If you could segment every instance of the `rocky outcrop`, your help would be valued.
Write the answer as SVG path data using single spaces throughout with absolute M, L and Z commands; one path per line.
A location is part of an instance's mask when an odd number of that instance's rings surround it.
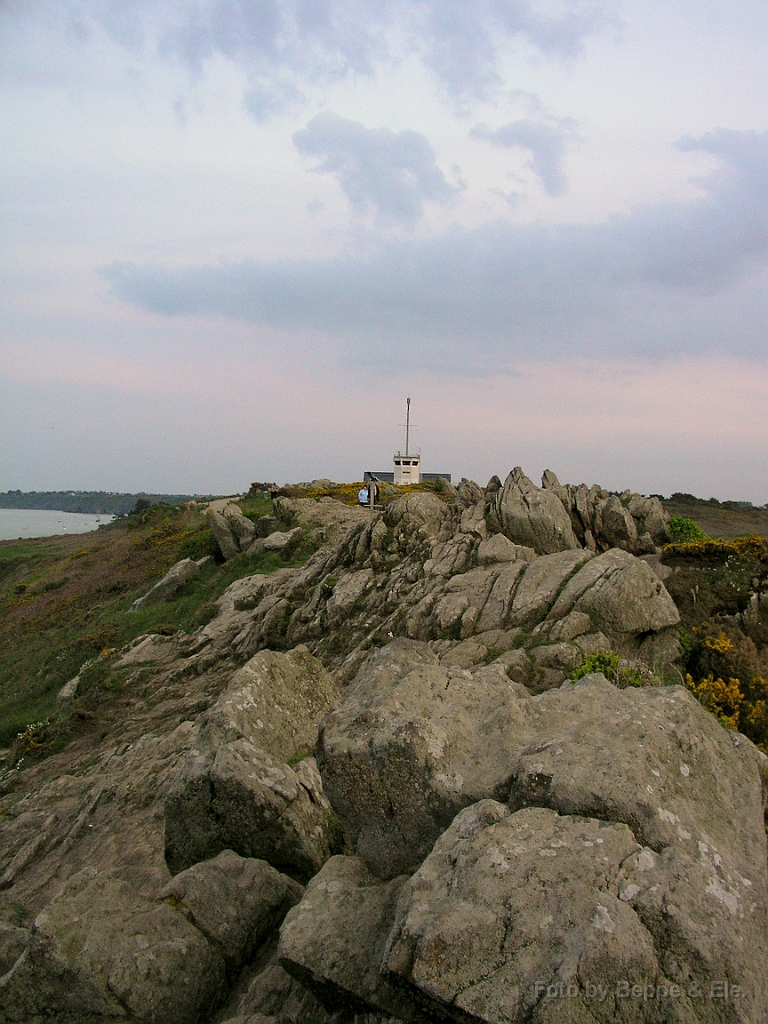
M 681 687 L 666 685 L 661 670 L 676 658 L 676 609 L 651 563 L 636 556 L 664 532 L 654 499 L 563 485 L 548 471 L 539 490 L 518 471 L 484 491 L 464 480 L 448 500 L 415 492 L 393 501 L 383 513 L 286 498 L 281 533 L 334 537 L 302 566 L 235 580 L 218 599 L 218 615 L 193 635 L 145 635 L 106 659 L 111 700 L 120 701 L 119 733 L 57 755 L 26 773 L 29 789 L 3 803 L 0 819 L 0 1023 L 92 1024 L 114 1019 L 181 1024 L 437 1024 L 554 1024 L 562 1020 L 749 1024 L 768 1020 L 768 860 L 764 820 L 768 759 L 743 737 L 726 730 Z M 622 690 L 599 674 L 564 682 L 586 654 L 614 650 L 637 660 Z M 88 715 L 92 679 L 70 695 L 67 714 Z
M 292 876 L 309 879 L 329 856 L 329 808 L 313 758 L 302 760 L 292 769 L 286 762 L 297 754 L 306 753 L 314 739 L 317 719 L 337 704 L 335 686 L 322 668 L 305 650 L 283 655 L 266 652 L 257 655 L 234 676 L 228 689 L 202 718 L 187 759 L 174 780 L 165 803 L 165 856 L 173 874 L 229 848 L 247 857 L 262 858 Z
M 135 611 L 147 606 L 168 601 L 174 598 L 182 587 L 199 576 L 201 564 L 208 559 L 194 560 L 186 558 L 174 564 L 160 581 L 153 586 L 148 592 L 134 601 L 130 610 Z
M 558 497 L 569 516 L 574 534 L 579 544 L 599 553 L 615 547 L 637 555 L 651 553 L 666 542 L 667 514 L 657 496 L 650 498 L 628 491 L 620 495 L 610 493 L 597 485 L 561 485 L 553 471 L 546 470 L 542 479 L 542 488 Z
M 228 519 L 219 512 L 209 508 L 207 513 L 210 526 L 220 550 L 222 556 L 225 561 L 234 557 L 240 549 L 237 539 Z
M 411 878 L 377 884 L 369 872 L 388 878 L 404 860 L 393 857 L 390 871 L 380 871 L 380 844 L 359 842 L 367 827 L 383 835 L 370 805 L 398 798 L 394 820 L 411 822 L 409 799 L 429 774 L 428 757 L 413 740 L 412 772 L 399 768 L 402 783 L 392 792 L 395 776 L 385 755 L 361 765 L 360 751 L 392 743 L 391 757 L 405 759 L 397 732 L 409 733 L 406 708 L 418 705 L 422 740 L 431 735 L 435 780 L 447 746 L 430 726 L 440 707 L 448 736 L 473 735 L 465 718 L 484 719 L 465 699 L 453 710 L 435 686 L 431 703 L 400 701 L 400 721 L 385 737 L 383 688 L 402 696 L 409 678 L 406 646 L 393 646 L 390 664 L 378 655 L 378 700 L 342 726 L 344 707 L 332 719 L 348 742 L 348 786 L 339 785 L 340 766 L 330 759 L 329 790 L 349 817 L 360 857 L 330 861 L 284 924 L 280 948 L 284 966 L 333 1006 L 345 992 L 379 1015 L 396 1011 L 391 993 L 411 995 L 401 1020 L 562 1021 L 564 1011 L 588 1019 L 721 1021 L 762 1020 L 768 1011 L 768 984 L 764 976 L 768 891 L 763 796 L 768 760 L 743 738 L 727 732 L 681 687 L 618 690 L 598 674 L 537 697 L 512 694 L 514 729 L 503 714 L 492 732 L 511 771 L 507 796 L 499 791 L 497 761 L 474 754 L 471 763 L 498 798 L 485 798 L 459 811 Z M 337 922 L 326 959 L 316 936 L 331 919 Z M 418 680 L 428 668 L 423 649 L 411 648 L 413 672 Z M 366 778 L 367 810 L 350 798 L 358 777 Z M 365 940 L 360 921 L 373 908 L 374 925 Z M 384 919 L 395 888 L 399 891 L 395 913 Z M 339 934 L 356 936 L 340 956 Z M 724 1004 L 724 983 L 736 998 Z M 418 810 L 425 829 L 430 821 L 423 807 Z
M 226 990 L 227 978 L 234 975 L 259 941 L 279 924 L 289 907 L 300 899 L 301 888 L 261 861 L 245 860 L 228 850 L 214 860 L 199 864 L 164 887 L 153 902 L 144 902 L 133 893 L 126 881 L 89 867 L 75 874 L 51 903 L 36 918 L 28 947 L 0 982 L 3 1011 L 7 1020 L 94 1023 L 108 1019 L 127 1019 L 156 1024 L 187 1024 L 210 1012 Z
M 564 550 L 574 549 L 580 546 L 572 530 L 570 518 L 557 494 L 550 490 L 536 488 L 520 467 L 516 467 L 508 476 L 503 486 L 490 503 L 489 518 L 512 542 L 533 548 L 539 554 L 547 554 Z
M 511 761 L 525 723 L 514 699 L 515 686 L 499 665 L 475 672 L 442 668 L 427 646 L 400 639 L 377 653 L 365 667 L 344 704 L 322 721 L 315 750 L 325 790 L 346 833 L 349 844 L 378 876 L 389 878 L 415 869 L 460 808 L 488 795 L 503 796 L 508 792 Z
M 381 969 L 387 942 L 401 889 L 407 879 L 401 877 L 383 886 L 359 858 L 338 856 L 331 859 L 310 883 L 305 899 L 291 911 L 281 930 L 278 953 L 281 965 L 294 977 L 316 994 L 328 1009 L 354 1008 L 359 1012 L 370 1012 L 372 1008 L 400 1020 L 413 1020 L 416 1015 L 412 1001 L 387 979 Z

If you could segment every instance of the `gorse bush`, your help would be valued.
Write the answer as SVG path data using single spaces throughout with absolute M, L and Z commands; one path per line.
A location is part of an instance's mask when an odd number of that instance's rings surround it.
M 678 515 L 674 515 L 669 518 L 667 525 L 667 532 L 670 542 L 674 544 L 695 542 L 702 541 L 709 539 L 703 530 L 692 520 Z

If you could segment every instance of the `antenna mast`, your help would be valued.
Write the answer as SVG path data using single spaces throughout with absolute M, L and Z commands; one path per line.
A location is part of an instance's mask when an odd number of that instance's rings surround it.
M 405 455 L 408 456 L 409 452 L 409 434 L 410 412 L 410 406 L 411 400 L 409 396 L 407 399 L 407 407 L 406 430 L 406 450 Z

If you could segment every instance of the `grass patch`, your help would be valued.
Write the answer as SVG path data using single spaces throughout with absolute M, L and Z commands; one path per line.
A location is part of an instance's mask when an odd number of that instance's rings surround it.
M 257 573 L 269 574 L 283 567 L 301 565 L 316 549 L 303 534 L 288 552 L 240 553 L 227 563 L 207 562 L 198 577 L 185 586 L 172 601 L 128 612 L 134 599 L 147 591 L 177 561 L 193 551 L 209 550 L 212 535 L 205 515 L 196 510 L 154 505 L 98 534 L 98 542 L 84 548 L 83 536 L 44 538 L 34 541 L 0 541 L 0 748 L 10 745 L 29 727 L 56 718 L 58 736 L 65 735 L 72 712 L 57 712 L 56 697 L 60 689 L 90 660 L 82 693 L 120 693 L 120 682 L 107 655 L 144 633 L 191 633 L 211 620 L 218 611 L 215 601 L 234 580 Z M 50 737 L 29 748 L 28 757 L 49 749 Z M 87 710 L 78 696 L 78 710 Z M 257 500 L 253 508 L 262 509 L 264 503 Z M 70 723 L 75 731 L 82 727 L 75 722 Z

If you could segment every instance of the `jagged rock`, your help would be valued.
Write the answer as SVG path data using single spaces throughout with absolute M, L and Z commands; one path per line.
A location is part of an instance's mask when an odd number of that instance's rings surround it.
M 319 779 L 306 779 L 287 765 L 281 763 L 247 740 L 240 737 L 215 749 L 201 743 L 202 750 L 194 752 L 180 771 L 165 803 L 165 843 L 166 861 L 173 874 L 226 849 L 233 849 L 243 856 L 263 859 L 292 877 L 306 879 L 312 876 L 330 855 L 328 825 L 330 808 L 325 801 L 316 802 L 322 791 Z
M 137 665 L 144 665 L 149 664 L 160 665 L 167 664 L 174 660 L 179 654 L 179 633 L 175 636 L 168 636 L 150 633 L 139 636 L 121 649 L 117 665 L 122 668 Z
M 480 502 L 484 502 L 484 496 L 483 492 L 475 482 L 471 481 L 466 478 L 462 478 L 456 488 L 456 493 L 455 502 L 464 507 L 475 506 Z
M 564 551 L 540 557 L 527 566 L 514 595 L 509 615 L 509 624 L 517 626 L 531 626 L 541 619 L 563 585 L 582 565 L 593 557 L 590 551 L 580 550 L 576 551 Z
M 256 535 L 256 526 L 252 521 L 243 515 L 239 507 L 236 504 L 232 503 L 225 507 L 223 514 L 230 526 L 231 530 L 240 550 L 246 550 L 253 540 Z
M 465 508 L 462 513 L 460 523 L 460 528 L 462 533 L 474 535 L 481 540 L 487 539 L 488 533 L 486 518 L 486 508 L 484 499 L 475 504 Z
M 380 651 L 365 665 L 345 702 L 322 721 L 315 750 L 325 789 L 352 848 L 379 877 L 388 878 L 415 869 L 460 808 L 484 796 L 506 794 L 514 750 L 520 745 L 524 719 L 514 698 L 513 685 L 501 666 L 490 666 L 475 673 L 441 667 L 427 645 L 399 639 Z
M 155 1024 L 188 1024 L 210 1011 L 224 993 L 227 973 L 233 974 L 267 934 L 277 927 L 290 906 L 299 901 L 302 888 L 261 861 L 245 860 L 228 850 L 214 860 L 196 865 L 163 888 L 153 904 L 138 899 L 129 884 L 112 873 L 86 868 L 74 875 L 56 898 L 37 916 L 25 950 L 0 982 L 3 1007 L 8 1020 L 80 1021 L 90 1024 L 106 1019 L 128 1019 Z
M 310 655 L 306 647 L 300 646 L 285 654 L 268 651 L 259 652 L 234 674 L 228 687 L 205 716 L 203 727 L 208 738 L 216 746 L 237 737 L 244 737 L 273 757 L 287 760 L 297 755 L 311 752 L 317 734 L 317 722 L 339 704 L 339 692 L 333 680 L 319 661 Z
M 256 607 L 264 596 L 265 588 L 272 582 L 269 577 L 261 574 L 255 574 L 235 581 L 228 587 L 216 603 L 223 608 L 229 607 L 233 610 L 240 611 L 248 610 Z
M 549 632 L 550 639 L 554 642 L 563 641 L 568 642 L 591 631 L 592 627 L 591 619 L 586 613 L 579 611 L 573 611 L 553 623 Z
M 296 513 L 296 501 L 291 499 L 284 495 L 276 495 L 273 499 L 273 506 L 276 517 L 284 522 L 290 522 Z
M 512 1024 L 615 1019 L 658 1022 L 658 1007 L 638 1000 L 625 1016 L 615 992 L 621 983 L 646 985 L 664 981 L 652 939 L 630 907 L 617 894 L 623 863 L 640 848 L 628 827 L 585 817 L 562 817 L 551 811 L 531 807 L 514 813 L 501 804 L 487 799 L 460 813 L 402 892 L 382 967 L 406 985 L 436 1019 L 477 1020 Z
M 638 537 L 637 527 L 631 515 L 616 495 L 611 495 L 597 507 L 593 525 L 593 533 L 598 542 L 606 548 L 619 548 L 626 551 L 633 552 L 637 551 Z
M 228 560 L 234 557 L 239 551 L 239 546 L 231 524 L 221 513 L 213 509 L 209 509 L 207 513 L 211 529 L 224 559 Z
M 416 492 L 407 494 L 388 505 L 384 513 L 384 521 L 388 527 L 400 533 L 410 534 L 418 530 L 425 536 L 435 536 L 448 513 L 448 506 L 435 495 L 429 492 Z
M 223 956 L 184 915 L 167 904 L 153 905 L 139 901 L 125 881 L 88 867 L 74 875 L 61 892 L 36 918 L 31 944 L 2 981 L 2 1005 L 7 1020 L 94 1024 L 105 1019 L 129 1019 L 155 1024 L 186 1024 L 211 1010 L 225 989 L 225 966 Z
M 278 954 L 282 967 L 316 994 L 327 1009 L 374 1010 L 404 1020 L 420 1019 L 413 1003 L 382 975 L 380 968 L 398 897 L 406 879 L 401 877 L 384 884 L 370 873 L 363 861 L 355 857 L 337 856 L 328 861 L 319 874 L 310 882 L 303 900 L 290 911 L 281 929 Z
M 482 541 L 479 545 L 477 551 L 478 563 L 482 565 L 503 562 L 513 562 L 518 560 L 531 561 L 536 557 L 536 553 L 530 548 L 512 543 L 504 534 L 496 534 L 491 537 Z
M 669 980 L 680 984 L 695 979 L 704 990 L 726 977 L 742 988 L 756 1007 L 768 1008 L 768 987 L 762 966 L 766 956 L 766 840 L 762 817 L 761 774 L 765 774 L 768 760 L 747 740 L 723 729 L 683 687 L 615 689 L 599 674 L 530 701 L 525 709 L 532 727 L 547 742 L 533 741 L 517 762 L 510 800 L 513 808 L 533 804 L 549 807 L 562 815 L 592 816 L 629 825 L 642 850 L 631 864 L 625 864 L 617 895 L 632 908 L 653 938 L 661 968 Z M 759 1013 L 745 1013 L 744 1019 L 759 1019 Z
M 257 974 L 236 1006 L 237 1016 L 227 1020 L 224 1024 L 301 1024 L 308 1021 L 312 1024 L 337 1024 L 337 1018 L 328 1012 L 308 989 L 286 972 L 276 961 L 272 962 L 271 961 Z
M 134 611 L 146 606 L 171 600 L 183 586 L 200 576 L 200 567 L 197 562 L 189 558 L 185 558 L 174 564 L 160 581 L 153 586 L 147 593 L 135 600 L 129 610 Z
M 321 665 L 305 649 L 284 654 L 260 652 L 233 679 L 228 689 L 202 718 L 193 747 L 175 779 L 165 803 L 165 857 L 173 874 L 229 848 L 244 856 L 260 858 L 291 875 L 303 878 L 312 877 L 329 855 L 328 819 L 330 810 L 313 759 L 303 761 L 293 769 L 281 762 L 308 748 L 314 739 L 316 719 L 336 704 L 336 690 Z
M 497 493 L 490 510 L 491 517 L 505 535 L 515 543 L 531 547 L 540 555 L 579 547 L 571 526 L 570 518 L 556 494 L 550 490 L 541 490 L 533 484 L 520 467 L 516 467 L 508 476 L 501 491 Z
M 260 537 L 254 540 L 249 550 L 252 551 L 281 551 L 288 547 L 295 539 L 301 535 L 302 531 L 301 527 L 295 527 L 294 529 L 284 532 L 274 532 L 263 538 Z
M 646 563 L 623 551 L 613 549 L 590 560 L 568 581 L 547 615 L 548 620 L 560 620 L 575 609 L 588 615 L 592 623 L 609 636 L 620 640 L 675 625 L 679 622 L 679 613 L 666 589 Z
M 279 925 L 289 908 L 299 902 L 303 892 L 302 887 L 261 860 L 240 857 L 231 850 L 225 850 L 215 858 L 195 865 L 179 874 L 159 892 L 158 898 L 181 912 L 221 953 L 231 974 L 250 957 L 256 945 Z
M 326 621 L 328 626 L 332 628 L 339 625 L 346 618 L 350 615 L 372 583 L 372 573 L 370 569 L 364 569 L 342 576 L 333 586 L 332 593 L 326 604 Z
M 57 706 L 64 707 L 76 698 L 80 682 L 80 673 L 63 685 L 58 693 L 56 698 Z

